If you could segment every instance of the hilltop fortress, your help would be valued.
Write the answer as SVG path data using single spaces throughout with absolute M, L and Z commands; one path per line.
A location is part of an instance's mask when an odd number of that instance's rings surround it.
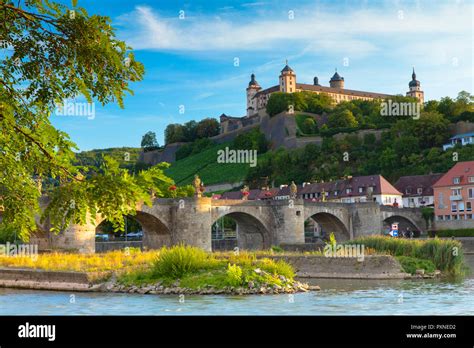
M 288 149 L 304 147 L 309 144 L 322 144 L 322 137 L 318 135 L 301 137 L 297 135 L 297 127 L 294 115 L 290 112 L 283 112 L 270 118 L 266 111 L 266 106 L 271 94 L 276 92 L 291 93 L 305 91 L 318 94 L 323 93 L 331 97 L 336 104 L 344 101 L 384 99 L 395 96 L 381 93 L 346 89 L 344 78 L 336 71 L 329 81 L 329 86 L 323 86 L 319 84 L 319 79 L 315 76 L 312 84 L 298 83 L 296 73 L 287 63 L 279 75 L 279 84 L 265 89 L 260 86 L 256 80 L 255 74 L 251 74 L 250 81 L 246 89 L 246 98 L 247 104 L 246 115 L 242 117 L 234 117 L 223 114 L 220 117 L 220 134 L 209 139 L 216 143 L 224 143 L 234 140 L 238 135 L 246 133 L 258 127 L 270 143 L 272 148 L 284 147 Z M 140 154 L 140 160 L 147 163 L 154 164 L 164 161 L 169 162 L 175 162 L 175 153 L 184 143 L 167 144 L 164 150 L 156 150 Z M 424 93 L 413 69 L 412 78 L 409 82 L 409 89 L 405 96 L 416 97 L 420 103 L 424 103 Z M 361 138 L 368 133 L 374 134 L 378 140 L 384 130 L 368 129 L 352 133 Z M 319 127 L 326 122 L 326 116 L 307 113 L 298 111 L 298 114 L 307 114 L 315 119 Z M 337 139 L 345 137 L 345 133 L 333 135 Z
M 336 71 L 329 81 L 329 86 L 320 86 L 318 77 L 314 77 L 313 84 L 298 83 L 295 71 L 287 63 L 279 75 L 279 84 L 265 89 L 263 89 L 256 80 L 255 74 L 251 74 L 251 78 L 246 91 L 246 116 L 242 117 L 231 117 L 224 114 L 220 117 L 221 129 L 221 133 L 226 133 L 252 124 L 259 123 L 261 119 L 266 113 L 265 109 L 271 94 L 277 92 L 290 93 L 306 91 L 318 94 L 323 93 L 331 97 L 336 104 L 345 101 L 358 100 L 365 100 L 384 99 L 394 96 L 387 94 L 347 89 L 344 87 L 345 81 L 343 77 Z M 421 89 L 420 82 L 416 79 L 416 75 L 413 68 L 412 79 L 409 83 L 409 90 L 405 95 L 417 98 L 420 103 L 424 103 L 424 93 Z

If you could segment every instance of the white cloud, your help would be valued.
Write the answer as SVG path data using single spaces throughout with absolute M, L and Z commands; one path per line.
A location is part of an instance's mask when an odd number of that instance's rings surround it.
M 137 6 L 133 12 L 121 17 L 128 24 L 129 29 L 121 34 L 136 49 L 180 51 L 221 51 L 232 50 L 249 51 L 275 50 L 280 45 L 306 47 L 307 51 L 338 53 L 343 52 L 354 55 L 364 55 L 379 50 L 379 41 L 403 40 L 406 46 L 413 46 L 424 40 L 427 45 L 437 45 L 447 40 L 456 48 L 468 46 L 473 37 L 470 29 L 472 22 L 472 4 L 468 3 L 404 7 L 394 4 L 376 9 L 363 9 L 352 11 L 337 11 L 315 7 L 311 8 L 295 9 L 295 19 L 289 20 L 286 13 L 277 13 L 271 16 L 248 16 L 251 20 L 236 15 L 230 18 L 226 17 L 194 16 L 181 20 L 177 18 L 165 18 L 150 7 Z

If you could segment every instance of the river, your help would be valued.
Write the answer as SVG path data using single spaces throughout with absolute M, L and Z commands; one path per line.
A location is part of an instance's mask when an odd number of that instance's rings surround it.
M 233 296 L 214 295 L 180 297 L 176 295 L 150 295 L 103 293 L 77 293 L 7 289 L 0 289 L 0 315 L 474 315 L 474 279 L 472 275 L 459 282 L 450 282 L 435 280 L 342 280 L 314 279 L 311 283 L 320 285 L 322 290 L 317 292 L 300 293 L 293 295 L 267 295 Z M 470 255 L 467 259 L 473 270 L 474 255 Z

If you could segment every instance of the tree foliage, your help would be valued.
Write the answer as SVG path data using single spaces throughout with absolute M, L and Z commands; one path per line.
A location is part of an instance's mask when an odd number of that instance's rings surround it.
M 198 122 L 194 121 L 190 121 L 184 124 L 170 124 L 166 127 L 165 132 L 165 143 L 167 144 L 179 142 L 192 142 L 198 139 L 202 139 L 212 137 L 219 134 L 220 128 L 220 124 L 216 119 L 212 118 L 206 118 Z
M 156 133 L 150 131 L 143 135 L 141 143 L 141 146 L 144 150 L 146 152 L 150 151 L 155 150 L 159 147 L 156 137 Z
M 143 65 L 135 60 L 130 47 L 116 38 L 115 31 L 108 17 L 88 14 L 85 9 L 77 7 L 71 8 L 51 1 L 27 0 L 23 2 L 0 1 L 0 45 L 2 52 L 0 68 L 0 205 L 3 209 L 0 230 L 13 230 L 22 240 L 28 240 L 30 233 L 36 229 L 35 217 L 42 213 L 38 202 L 43 191 L 49 195 L 49 203 L 41 219 L 49 217 L 55 231 L 65 228 L 70 222 L 84 222 L 89 214 L 99 213 L 111 221 L 119 228 L 123 225 L 123 215 L 134 214 L 137 203 L 151 203 L 152 192 L 157 196 L 170 196 L 179 190 L 168 190 L 174 182 L 163 174 L 164 164 L 133 174 L 119 166 L 117 161 L 105 156 L 98 166 L 75 166 L 74 144 L 65 133 L 54 128 L 49 119 L 57 103 L 82 97 L 89 103 L 116 103 L 123 108 L 126 93 L 132 94 L 129 83 L 141 80 L 145 71 Z

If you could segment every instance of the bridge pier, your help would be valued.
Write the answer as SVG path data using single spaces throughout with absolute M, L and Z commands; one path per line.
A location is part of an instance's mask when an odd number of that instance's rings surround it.
M 181 243 L 201 248 L 207 251 L 212 251 L 211 234 L 212 221 L 211 214 L 212 199 L 205 197 L 190 199 L 180 201 L 177 206 L 171 208 L 171 238 L 172 244 L 177 244 Z
M 290 245 L 303 244 L 305 243 L 304 228 L 305 219 L 304 208 L 304 201 L 301 199 L 284 201 L 284 205 L 278 205 L 275 212 L 276 220 L 273 233 L 275 237 L 274 244 L 277 245 Z

